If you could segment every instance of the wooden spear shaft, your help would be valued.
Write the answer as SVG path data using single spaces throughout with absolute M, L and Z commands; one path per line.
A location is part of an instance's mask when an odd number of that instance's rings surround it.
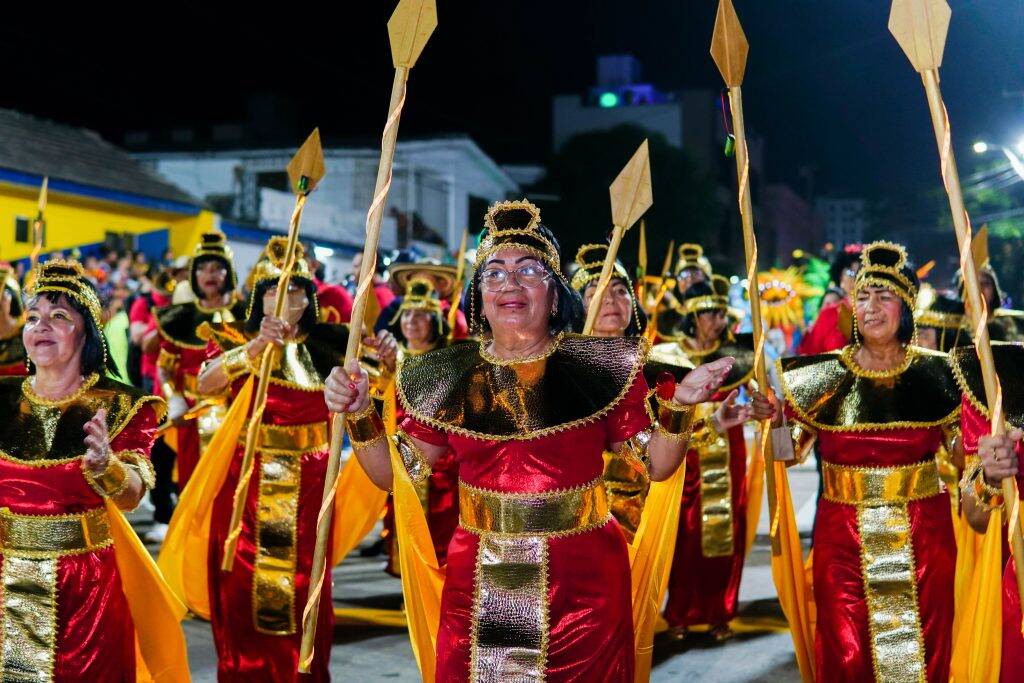
M 376 181 L 374 199 L 367 216 L 366 237 L 360 271 L 360 282 L 352 313 L 353 326 L 350 330 L 345 355 L 345 366 L 358 357 L 362 332 L 359 328 L 363 319 L 367 296 L 375 296 L 372 286 L 384 207 L 391 182 L 393 160 L 398 132 L 398 125 L 406 91 L 409 66 L 396 66 L 389 108 L 389 114 L 382 140 L 382 152 Z M 303 628 L 299 661 L 299 672 L 308 673 L 312 663 L 319 605 L 326 572 L 327 555 L 344 432 L 344 413 L 339 413 L 332 416 L 330 450 L 325 477 L 321 509 L 319 514 L 308 598 L 303 615 Z
M 937 69 L 926 69 L 921 72 L 942 166 L 942 171 L 961 257 L 962 274 L 968 301 L 968 311 L 975 328 L 975 345 L 980 363 L 993 436 L 1001 436 L 1006 432 L 1002 415 L 1002 391 L 995 367 L 987 324 L 987 305 L 981 293 L 977 271 L 971 252 L 972 233 L 963 199 L 957 168 L 951 145 L 949 123 L 940 89 Z M 1004 510 L 1010 525 L 1010 541 L 1015 564 L 1015 576 L 1022 607 L 1024 609 L 1024 541 L 1018 519 L 1012 519 L 1013 509 L 1019 495 L 1014 478 L 1009 477 L 1002 480 L 1001 486 L 1004 499 Z
M 621 226 L 615 225 L 613 230 L 611 241 L 608 250 L 608 254 L 603 264 L 596 289 L 589 307 L 583 332 L 584 336 L 591 334 L 599 313 L 607 287 L 610 281 L 616 257 L 625 229 Z
M 241 529 L 241 521 L 247 499 L 254 462 L 255 453 L 258 443 L 263 414 L 266 404 L 271 372 L 276 351 L 275 344 L 270 344 L 262 351 L 255 400 L 246 434 L 245 445 L 239 480 L 236 486 L 228 536 L 225 540 L 221 569 L 226 572 L 232 571 L 239 536 Z M 278 318 L 282 317 L 287 299 L 287 292 L 291 269 L 295 260 L 301 215 L 308 196 L 304 194 L 298 196 L 289 225 L 288 240 L 284 261 L 284 269 L 278 281 L 274 307 L 274 316 Z
M 745 133 L 741 85 L 729 87 L 729 99 L 736 145 L 735 154 L 739 179 L 739 206 L 743 231 L 744 249 L 747 268 L 748 289 L 755 354 L 755 377 L 761 391 L 768 392 L 771 386 L 768 380 L 764 356 L 764 331 L 762 325 L 760 299 L 757 276 L 757 247 L 753 224 L 753 217 L 749 178 L 749 159 Z M 778 514 L 775 476 L 772 464 L 774 457 L 770 439 L 763 439 L 765 446 L 763 450 L 771 528 L 774 532 Z M 781 548 L 776 533 L 770 533 L 773 554 L 780 554 Z M 771 428 L 766 420 L 761 426 L 762 431 Z

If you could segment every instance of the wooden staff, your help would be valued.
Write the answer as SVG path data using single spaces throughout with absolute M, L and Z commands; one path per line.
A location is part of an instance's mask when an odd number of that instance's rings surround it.
M 287 299 L 287 291 L 292 268 L 295 263 L 301 215 L 308 196 L 326 173 L 318 128 L 314 130 L 287 166 L 287 171 L 297 199 L 289 225 L 288 239 L 282 272 L 278 280 L 274 309 L 274 316 L 278 318 L 282 316 Z M 244 454 L 239 479 L 234 494 L 232 515 L 228 534 L 225 540 L 221 569 L 227 572 L 232 571 L 250 481 L 254 464 L 254 456 L 258 443 L 276 349 L 275 344 L 269 344 L 262 352 L 254 404 L 246 434 Z
M 454 337 L 457 315 L 461 301 L 465 276 L 465 256 L 467 248 L 468 236 L 469 232 L 467 227 L 463 233 L 457 259 L 457 272 L 453 291 L 451 295 L 450 308 L 447 317 L 447 321 L 449 326 L 448 341 L 450 344 Z
M 961 269 L 967 297 L 967 311 L 975 327 L 975 345 L 980 363 L 993 436 L 1005 434 L 1001 387 L 995 368 L 987 325 L 987 304 L 981 293 L 976 266 L 972 257 L 972 231 L 962 195 L 958 172 L 952 148 L 950 123 L 940 89 L 938 70 L 941 64 L 952 10 L 944 0 L 893 0 L 888 27 L 916 71 L 921 74 L 940 158 L 942 179 L 946 190 L 960 253 Z M 1012 517 L 1019 494 L 1013 477 L 1002 479 L 1004 510 L 1008 520 L 1019 598 L 1024 609 L 1024 545 L 1019 520 Z
M 639 229 L 638 260 L 636 283 L 636 290 L 637 300 L 641 302 L 642 307 L 646 291 L 647 259 L 646 228 L 645 221 L 641 219 Z
M 30 264 L 29 273 L 26 277 L 26 290 L 35 279 L 36 269 L 43 245 L 44 232 L 46 223 L 44 215 L 48 200 L 48 176 L 44 176 L 39 194 L 37 215 L 32 224 L 32 248 L 30 256 Z
M 674 253 L 674 239 L 669 244 L 666 255 L 665 263 L 661 272 L 661 281 L 653 305 L 648 313 L 648 323 L 643 335 L 652 343 L 657 335 L 657 316 L 662 302 L 673 283 L 672 270 L 672 260 Z
M 612 237 L 593 298 L 589 307 L 583 334 L 591 334 L 607 288 L 611 278 L 616 257 L 623 235 L 653 203 L 651 184 L 648 141 L 645 139 L 633 156 L 610 186 L 610 194 L 613 223 Z
M 748 43 L 730 0 L 721 0 L 718 8 L 711 49 L 712 56 L 728 88 L 735 140 L 735 153 L 738 177 L 738 195 L 743 234 L 752 327 L 755 350 L 755 377 L 762 391 L 770 390 L 764 356 L 765 334 L 762 326 L 760 297 L 757 274 L 758 251 L 754 230 L 749 178 L 749 160 L 744 121 L 741 85 L 743 80 L 748 50 Z M 775 531 L 778 527 L 776 485 L 772 464 L 773 454 L 770 440 L 763 438 L 767 489 L 772 532 L 770 536 L 773 553 L 777 555 L 782 551 Z M 770 426 L 766 423 L 760 426 L 765 434 Z
M 392 180 L 392 167 L 401 113 L 405 102 L 406 86 L 409 73 L 437 25 L 436 0 L 401 0 L 387 24 L 395 70 L 388 116 L 382 136 L 382 149 L 376 182 L 374 198 L 367 212 L 366 233 L 359 283 L 353 306 L 352 321 L 362 321 L 367 296 L 372 296 L 372 282 L 384 208 Z M 303 615 L 303 629 L 298 669 L 302 673 L 308 673 L 313 659 L 318 610 L 326 568 L 326 561 L 344 432 L 344 413 L 332 415 L 331 443 L 317 528 L 317 535 L 307 601 Z M 362 330 L 350 329 L 345 357 L 345 366 L 357 358 Z

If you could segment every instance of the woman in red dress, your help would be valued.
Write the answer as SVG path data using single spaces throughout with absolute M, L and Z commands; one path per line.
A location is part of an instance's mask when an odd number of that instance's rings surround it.
M 184 490 L 202 453 L 219 424 L 226 410 L 222 401 L 211 400 L 205 410 L 195 416 L 187 414 L 206 398 L 197 389 L 197 378 L 201 367 L 206 358 L 207 342 L 196 335 L 202 323 L 218 324 L 244 320 L 245 304 L 234 294 L 237 284 L 232 262 L 232 254 L 222 233 L 208 232 L 201 235 L 192 260 L 190 283 L 197 300 L 153 310 L 161 339 L 158 370 L 163 395 L 168 404 L 169 418 L 175 425 L 177 433 L 177 469 L 179 490 Z
M 819 681 L 948 681 L 951 656 L 956 548 L 948 497 L 941 488 L 934 454 L 945 443 L 950 444 L 958 431 L 960 395 L 945 354 L 913 346 L 915 302 L 920 284 L 902 246 L 878 241 L 864 247 L 853 296 L 858 343 L 836 352 L 779 361 L 788 417 L 793 421 L 792 439 L 773 434 L 778 459 L 786 460 L 794 443 L 802 454 L 816 438 L 817 452 L 823 463 L 823 495 L 817 510 L 814 537 L 813 591 L 817 609 L 816 674 Z
M 329 448 L 328 413 L 323 396 L 323 377 L 343 358 L 349 327 L 319 322 L 315 287 L 300 248 L 291 276 L 283 318 L 274 318 L 273 310 L 288 241 L 273 237 L 252 275 L 253 289 L 244 321 L 203 325 L 198 334 L 211 342 L 210 359 L 197 381 L 201 394 L 219 393 L 230 387 L 232 401 L 245 400 L 238 422 L 246 422 L 250 382 L 265 348 L 274 343 L 278 356 L 273 367 L 231 571 L 221 570 L 245 448 L 245 430 L 231 418 L 225 421 L 220 430 L 235 430 L 236 439 L 217 435 L 209 451 L 211 458 L 196 470 L 195 491 L 186 491 L 172 520 L 160 563 L 173 585 L 196 613 L 209 616 L 218 653 L 218 681 L 273 682 L 329 680 L 328 664 L 333 626 L 330 574 L 325 577 L 315 640 L 315 654 L 308 676 L 298 674 L 302 611 L 306 603 Z M 193 557 L 190 546 L 181 542 L 182 534 L 205 539 L 206 558 Z M 394 347 L 378 350 L 393 366 Z M 186 564 L 205 562 L 203 570 Z M 196 506 L 197 495 L 205 502 Z
M 732 363 L 729 358 L 693 373 L 659 401 L 659 416 L 652 426 L 642 369 L 647 347 L 641 339 L 585 337 L 567 334 L 582 319 L 582 304 L 561 273 L 557 241 L 541 223 L 539 210 L 527 201 L 499 203 L 489 210 L 469 296 L 471 325 L 484 336 L 479 344 L 457 345 L 405 361 L 398 374 L 398 395 L 407 413 L 396 439 L 412 479 L 424 477 L 432 463 L 450 448 L 458 461 L 460 480 L 460 524 L 450 544 L 441 604 L 434 673 L 439 681 L 492 680 L 633 681 L 634 651 L 629 560 L 624 537 L 609 512 L 602 476 L 605 449 L 635 448 L 644 453 L 652 481 L 667 478 L 681 464 L 692 404 L 705 399 L 716 388 Z M 345 411 L 357 456 L 372 480 L 384 489 L 392 486 L 391 456 L 380 419 L 367 398 L 367 376 L 354 365 L 331 372 L 326 397 L 332 411 Z M 407 604 L 427 597 L 407 593 Z
M 0 432 L 0 576 L 4 598 L 0 605 L 0 636 L 4 645 L 0 661 L 0 679 L 15 681 L 132 681 L 149 670 L 161 681 L 188 681 L 183 637 L 178 621 L 185 611 L 168 598 L 155 567 L 119 511 L 134 509 L 154 480 L 148 455 L 165 408 L 161 400 L 106 377 L 107 357 L 101 331 L 102 309 L 98 295 L 77 262 L 51 261 L 39 267 L 37 279 L 27 293 L 24 342 L 31 365 L 31 376 L 0 379 L 0 404 L 5 417 Z M 143 586 L 142 600 L 132 586 Z M 136 640 L 144 656 L 137 661 Z

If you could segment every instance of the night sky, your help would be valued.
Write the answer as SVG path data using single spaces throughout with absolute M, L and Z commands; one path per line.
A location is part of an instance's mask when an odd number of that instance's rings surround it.
M 245 121 L 249 97 L 256 93 L 277 95 L 286 105 L 271 136 L 296 145 L 315 124 L 328 140 L 374 139 L 383 125 L 392 72 L 385 25 L 394 3 L 376 0 L 302 12 L 300 3 L 275 5 L 273 14 L 251 3 L 246 10 L 189 9 L 179 5 L 147 5 L 146 14 L 54 13 L 55 17 L 8 17 L 0 28 L 0 105 L 93 129 L 118 144 L 126 131 Z M 708 53 L 715 1 L 438 0 L 440 25 L 413 73 L 402 133 L 407 136 L 449 132 L 468 132 L 499 162 L 543 162 L 550 152 L 551 95 L 585 90 L 594 80 L 595 55 L 631 51 L 643 62 L 647 79 L 664 89 L 722 86 Z M 748 127 L 767 138 L 767 180 L 787 181 L 803 191 L 799 167 L 816 165 L 815 192 L 854 192 L 878 199 L 938 182 L 936 153 L 920 81 L 886 29 L 889 0 L 735 0 L 751 47 L 745 90 Z M 1024 0 L 950 0 L 954 15 L 941 74 L 963 172 L 969 171 L 969 144 L 980 137 L 1009 144 L 1024 135 L 1024 100 L 1004 97 L 1002 91 L 1024 91 Z

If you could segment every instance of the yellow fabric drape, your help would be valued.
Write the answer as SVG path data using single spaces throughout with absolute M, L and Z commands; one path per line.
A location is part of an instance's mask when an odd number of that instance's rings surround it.
M 445 577 L 444 569 L 439 567 L 426 518 L 415 486 L 407 472 L 393 440 L 388 438 L 393 474 L 393 492 L 396 532 L 401 549 L 399 561 L 411 643 L 423 680 L 427 683 L 433 683 L 435 674 L 436 647 L 440 616 L 440 599 Z
M 746 482 L 747 499 L 745 553 L 748 557 L 755 541 L 763 503 L 764 491 L 764 485 L 765 465 L 760 438 L 755 437 L 751 449 L 751 456 L 748 463 Z
M 814 638 L 812 597 L 807 584 L 803 557 L 787 475 L 785 463 L 773 461 L 772 466 L 776 484 L 777 510 L 778 516 L 776 534 L 780 551 L 771 558 L 772 574 L 782 608 L 789 624 L 802 681 L 814 681 Z
M 353 453 L 340 472 L 334 506 L 334 523 L 332 539 L 332 558 L 335 566 L 341 563 L 347 556 L 370 532 L 381 517 L 386 504 L 387 492 L 380 489 L 370 480 Z M 390 436 L 396 432 L 395 387 L 393 382 L 384 394 L 384 412 L 383 419 L 386 433 Z
M 956 586 L 956 610 L 954 624 L 954 638 L 950 680 L 955 683 L 994 683 L 999 680 L 1002 645 L 1002 584 L 1003 567 L 1002 558 L 1003 533 L 1002 510 L 996 509 L 991 514 L 987 531 L 982 537 L 968 528 L 958 530 L 958 552 L 976 553 L 972 570 L 962 564 L 958 556 Z M 963 538 L 967 534 L 973 535 L 977 539 Z
M 678 529 L 685 472 L 685 457 L 683 463 L 669 479 L 651 485 L 634 541 L 629 550 L 632 578 L 633 618 L 636 656 L 635 681 L 641 683 L 650 679 L 655 628 L 659 619 L 663 597 L 667 589 Z
M 136 678 L 141 683 L 152 681 L 156 683 L 184 683 L 190 680 L 184 635 L 180 623 L 186 612 L 185 606 L 173 593 L 163 579 L 158 568 L 122 513 L 111 500 L 107 499 L 105 503 L 110 523 L 110 530 L 113 541 L 115 558 L 136 634 Z
M 210 525 L 214 500 L 225 482 L 251 402 L 254 380 L 251 374 L 233 402 L 221 426 L 211 440 L 180 499 L 170 522 L 166 538 L 158 559 L 158 564 L 171 590 L 194 613 L 206 619 L 210 618 L 207 561 L 209 546 Z

